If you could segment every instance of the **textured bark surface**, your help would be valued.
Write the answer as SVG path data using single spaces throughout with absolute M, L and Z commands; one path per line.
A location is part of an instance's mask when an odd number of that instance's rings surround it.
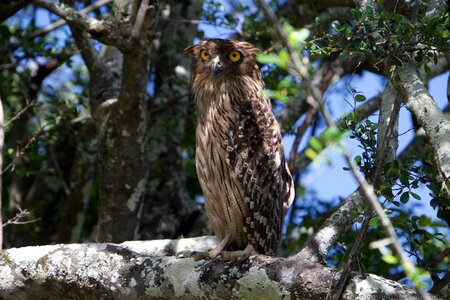
M 407 107 L 415 117 L 420 125 L 423 127 L 429 139 L 432 148 L 435 153 L 436 164 L 442 177 L 442 187 L 450 196 L 450 122 L 436 104 L 421 80 L 418 75 L 415 67 L 410 61 L 405 61 L 402 66 L 396 68 L 394 78 L 399 79 L 392 82 L 403 97 Z
M 209 299 L 213 298 L 224 299 L 325 299 L 333 282 L 339 275 L 335 270 L 313 262 L 309 259 L 287 258 L 276 258 L 261 256 L 253 256 L 246 260 L 234 260 L 229 262 L 200 260 L 196 262 L 190 258 L 178 259 L 172 256 L 175 252 L 188 248 L 202 250 L 213 247 L 215 240 L 204 236 L 204 238 L 177 240 L 163 240 L 143 242 L 137 241 L 120 244 L 74 244 L 19 248 L 6 250 L 0 253 L 0 298 L 5 299 L 169 299 Z M 417 299 L 416 293 L 404 285 L 369 274 L 353 274 L 342 299 Z
M 98 166 L 99 188 L 99 202 L 97 236 L 97 241 L 110 241 L 119 242 L 135 238 L 142 204 L 145 193 L 145 187 L 148 173 L 147 144 L 147 84 L 149 73 L 149 52 L 156 9 L 153 2 L 142 11 L 148 12 L 144 21 L 135 27 L 136 13 L 131 1 L 125 0 L 115 0 L 115 18 L 106 22 L 113 26 L 124 26 L 128 30 L 126 34 L 120 35 L 121 40 L 108 40 L 114 46 L 105 46 L 99 56 L 87 36 L 87 32 L 96 24 L 104 21 L 97 21 L 85 16 L 79 16 L 70 8 L 61 9 L 53 4 L 43 2 L 39 3 L 62 17 L 76 15 L 75 19 L 69 19 L 70 26 L 90 75 L 89 91 L 91 112 L 95 122 L 99 144 Z M 136 31 L 132 35 L 131 28 Z

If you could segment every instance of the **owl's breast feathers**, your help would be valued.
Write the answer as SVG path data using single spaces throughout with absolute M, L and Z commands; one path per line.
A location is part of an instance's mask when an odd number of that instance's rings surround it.
M 258 253 L 274 255 L 282 233 L 283 213 L 291 203 L 294 197 L 292 178 L 284 158 L 284 153 L 279 126 L 272 112 L 270 102 L 263 93 L 264 85 L 258 69 L 257 76 L 237 76 L 229 80 L 211 80 L 202 74 L 196 74 L 193 83 L 193 91 L 196 99 L 198 119 L 197 132 L 197 169 L 200 182 L 205 194 L 206 206 L 216 234 L 221 238 L 227 233 L 231 234 L 235 243 L 240 247 L 250 242 Z

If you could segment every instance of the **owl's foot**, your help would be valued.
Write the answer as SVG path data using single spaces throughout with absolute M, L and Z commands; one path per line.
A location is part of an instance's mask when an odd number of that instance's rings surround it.
M 210 252 L 202 251 L 184 250 L 185 251 L 178 252 L 176 255 L 177 258 L 192 258 L 196 261 L 198 261 L 202 259 L 205 259 L 210 258 L 209 253 Z
M 244 250 L 230 251 L 222 251 L 218 253 L 215 259 L 218 260 L 227 261 L 232 260 L 237 258 L 240 260 L 244 261 L 248 259 L 251 255 L 253 255 L 257 254 L 253 246 L 249 243 Z
M 216 258 L 222 251 L 227 245 L 229 240 L 229 235 L 226 235 L 224 239 L 220 241 L 219 246 L 218 244 L 215 248 L 208 251 L 197 251 L 185 250 L 178 253 L 177 253 L 176 257 L 179 258 L 186 258 L 190 257 L 194 259 L 196 261 L 203 259 L 216 259 Z
M 229 238 L 228 234 L 219 244 L 217 247 L 208 251 L 197 251 L 185 250 L 177 253 L 177 258 L 186 258 L 190 257 L 197 261 L 203 259 L 217 260 L 224 261 L 229 261 L 238 258 L 241 260 L 246 260 L 252 255 L 257 254 L 254 248 L 249 242 L 244 250 L 230 251 L 224 251 L 224 250 L 228 243 Z

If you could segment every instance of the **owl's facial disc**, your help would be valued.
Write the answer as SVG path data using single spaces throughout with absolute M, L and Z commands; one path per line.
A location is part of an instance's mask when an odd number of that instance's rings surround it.
M 217 56 L 212 60 L 211 65 L 211 71 L 214 76 L 217 76 L 222 70 L 222 64 L 219 56 Z

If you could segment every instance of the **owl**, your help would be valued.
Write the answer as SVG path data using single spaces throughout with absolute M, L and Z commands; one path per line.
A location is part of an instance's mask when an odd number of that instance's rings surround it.
M 206 211 L 213 229 L 220 242 L 216 248 L 208 252 L 206 256 L 213 258 L 220 256 L 225 259 L 257 253 L 268 255 L 275 255 L 282 233 L 283 217 L 285 212 L 294 199 L 294 192 L 291 174 L 285 161 L 280 128 L 272 112 L 270 101 L 264 92 L 264 85 L 261 72 L 255 60 L 259 50 L 253 45 L 245 41 L 218 39 L 209 39 L 188 47 L 184 51 L 193 55 L 192 90 L 197 110 L 196 147 L 196 169 L 205 200 Z

